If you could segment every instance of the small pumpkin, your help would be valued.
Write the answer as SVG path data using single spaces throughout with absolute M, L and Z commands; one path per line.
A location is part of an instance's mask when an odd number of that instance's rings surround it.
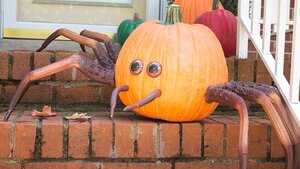
M 155 20 L 151 20 L 143 23 L 130 35 L 120 52 L 115 68 L 115 81 L 117 87 L 126 86 L 126 90 L 119 93 L 120 100 L 128 107 L 134 107 L 133 111 L 143 116 L 170 121 L 189 121 L 200 120 L 210 115 L 217 106 L 217 103 L 206 103 L 205 94 L 208 86 L 220 84 L 227 82 L 228 74 L 226 63 L 222 48 L 219 41 L 211 30 L 205 26 L 197 24 L 193 25 L 185 24 L 180 22 L 172 25 L 163 24 L 159 21 Z M 135 104 L 154 93 L 156 94 L 155 99 L 144 105 Z
M 118 41 L 121 46 L 123 45 L 126 40 L 133 30 L 137 28 L 140 24 L 144 22 L 144 20 L 139 18 L 139 14 L 137 13 L 135 13 L 133 19 L 127 19 L 121 22 L 122 23 L 118 26 L 117 33 Z
M 172 3 L 180 5 L 181 10 L 182 14 L 182 22 L 190 24 L 193 24 L 196 18 L 202 14 L 206 12 L 211 11 L 213 8 L 213 0 L 176 0 Z M 219 5 L 218 3 L 220 9 L 223 9 L 223 7 L 221 3 L 219 1 Z
M 221 44 L 224 52 L 226 58 L 227 57 L 234 56 L 236 53 L 236 46 L 237 26 L 237 18 L 230 11 L 222 9 L 218 9 L 218 0 L 214 0 L 214 10 L 209 12 L 207 12 L 196 18 L 195 22 L 193 23 L 198 24 L 202 24 L 208 27 L 215 33 Z

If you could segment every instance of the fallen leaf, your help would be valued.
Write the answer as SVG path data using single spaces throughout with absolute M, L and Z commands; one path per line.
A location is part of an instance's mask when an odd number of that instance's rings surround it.
M 36 111 L 38 110 L 34 110 L 31 112 L 31 116 L 36 117 L 51 117 L 56 116 L 56 113 L 52 113 L 51 107 L 49 106 L 44 106 L 42 112 Z
M 72 120 L 87 119 L 91 118 L 93 116 L 87 116 L 87 113 L 76 113 L 71 116 L 64 116 L 65 119 Z

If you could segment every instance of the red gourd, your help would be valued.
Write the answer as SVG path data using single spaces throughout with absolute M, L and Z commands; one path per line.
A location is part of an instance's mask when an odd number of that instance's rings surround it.
M 235 56 L 236 52 L 236 46 L 237 26 L 237 18 L 229 11 L 222 9 L 218 9 L 218 0 L 214 0 L 214 8 L 217 9 L 203 14 L 196 18 L 195 22 L 193 23 L 198 24 L 202 24 L 210 28 L 215 34 L 219 40 L 222 46 L 224 53 L 225 57 Z

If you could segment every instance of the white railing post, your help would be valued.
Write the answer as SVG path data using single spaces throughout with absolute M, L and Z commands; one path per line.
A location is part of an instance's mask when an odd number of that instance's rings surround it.
M 249 0 L 239 0 L 238 3 L 238 22 L 237 33 L 238 31 L 237 38 L 237 52 L 236 52 L 238 57 L 241 58 L 247 58 L 248 54 L 248 41 L 249 37 L 246 29 L 243 25 L 243 21 L 242 17 L 250 17 L 248 16 L 249 8 Z
M 278 13 L 277 21 L 277 25 L 276 44 L 276 51 L 275 58 L 276 56 L 275 70 L 275 74 L 278 76 L 283 76 L 284 58 L 285 37 L 286 19 L 286 11 L 287 5 L 286 0 L 279 0 Z
M 299 87 L 300 69 L 300 65 L 299 67 L 300 59 L 300 14 L 300 5 L 299 0 L 295 0 L 294 12 L 294 16 L 293 35 L 293 42 L 292 51 L 291 66 L 290 91 L 290 99 L 292 103 L 299 104 Z M 300 112 L 298 112 L 298 116 L 300 120 Z
M 264 54 L 269 54 L 270 52 L 270 43 L 271 27 L 272 7 L 272 0 L 265 0 L 264 3 L 264 11 L 263 30 L 263 43 L 262 50 Z
M 261 0 L 253 0 L 252 3 L 252 16 L 251 14 L 252 18 L 251 27 L 251 32 L 254 36 L 259 35 L 260 35 L 260 22 L 259 24 L 261 17 Z

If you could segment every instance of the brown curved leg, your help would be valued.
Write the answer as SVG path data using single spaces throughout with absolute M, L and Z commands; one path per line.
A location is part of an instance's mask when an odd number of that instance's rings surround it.
M 224 89 L 229 90 L 237 94 L 246 100 L 260 104 L 261 104 L 272 124 L 280 141 L 284 148 L 286 157 L 286 168 L 288 169 L 292 169 L 293 167 L 294 154 L 293 151 L 293 144 L 288 130 L 284 124 L 284 123 L 277 110 L 275 109 L 280 105 L 274 106 L 271 99 L 266 94 L 269 89 L 265 87 L 255 87 L 255 85 L 250 87 L 248 86 L 239 84 L 235 82 L 230 82 L 224 85 Z
M 92 61 L 83 56 L 76 54 L 74 54 L 69 57 L 60 61 L 58 61 L 47 66 L 32 71 L 25 76 L 20 83 L 11 101 L 7 112 L 4 118 L 4 122 L 8 120 L 11 113 L 15 108 L 15 107 L 27 90 L 32 82 L 65 70 L 74 67 L 93 80 L 94 80 L 100 83 L 104 83 L 112 85 L 114 85 L 114 71 L 108 69 L 96 64 Z
M 107 36 L 107 35 L 92 31 L 86 30 L 84 30 L 80 32 L 80 35 L 93 39 L 98 40 L 96 41 L 101 42 L 105 44 L 107 51 L 108 54 L 111 60 L 115 63 L 119 52 L 118 51 L 115 45 L 115 44 L 111 38 Z M 80 44 L 81 49 L 85 52 L 85 46 L 82 44 Z
M 80 35 L 74 32 L 64 28 L 62 28 L 55 31 L 47 38 L 39 49 L 37 49 L 37 52 L 39 52 L 46 48 L 51 42 L 57 38 L 57 37 L 62 36 L 69 38 L 71 40 L 84 45 L 92 48 L 101 66 L 107 68 L 111 68 L 111 70 L 114 66 L 114 64 L 109 57 L 105 50 L 101 45 L 101 44 L 94 40 Z
M 241 97 L 234 93 L 230 91 L 226 90 L 223 89 L 223 85 L 219 85 L 215 86 L 210 86 L 207 91 L 206 94 L 206 99 L 208 103 L 215 102 L 219 103 L 219 104 L 232 107 L 239 111 L 239 116 L 240 121 L 239 142 L 239 162 L 240 160 L 239 168 L 242 169 L 246 169 L 247 167 L 248 146 L 248 130 L 249 124 L 248 113 L 246 105 L 244 101 Z
M 245 86 L 249 87 L 254 88 L 263 92 L 272 100 L 273 105 L 276 109 L 284 124 L 288 132 L 290 137 L 293 144 L 294 154 L 294 160 L 293 168 L 295 169 L 299 169 L 300 167 L 300 129 L 298 126 L 296 121 L 292 118 L 290 110 L 288 109 L 286 104 L 281 100 L 283 100 L 277 88 L 270 86 L 262 84 L 251 83 L 247 82 L 232 82 L 241 86 Z

